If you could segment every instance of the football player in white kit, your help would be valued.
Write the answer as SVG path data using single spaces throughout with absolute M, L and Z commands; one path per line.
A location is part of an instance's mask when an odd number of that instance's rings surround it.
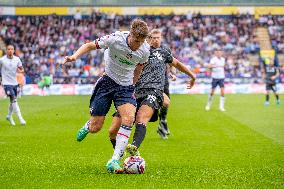
M 66 56 L 63 64 L 74 61 L 80 56 L 96 49 L 105 49 L 105 61 L 106 65 L 104 74 L 96 83 L 90 102 L 90 118 L 86 123 L 79 131 L 77 135 L 77 141 L 81 141 L 86 137 L 88 133 L 96 133 L 102 128 L 106 115 L 108 112 L 113 101 L 116 108 L 121 116 L 122 120 L 120 128 L 117 135 L 115 149 L 112 157 L 107 164 L 107 170 L 112 173 L 122 173 L 123 171 L 119 161 L 126 148 L 131 132 L 136 110 L 136 100 L 134 96 L 134 82 L 137 81 L 140 76 L 144 63 L 146 63 L 150 54 L 150 47 L 145 40 L 149 33 L 147 24 L 144 21 L 137 19 L 132 22 L 130 31 L 122 32 L 118 31 L 112 34 L 100 38 L 94 41 L 83 45 L 71 56 Z
M 8 45 L 6 51 L 7 49 L 6 55 L 4 56 L 0 59 L 0 63 L 2 78 L 2 84 L 4 88 L 6 95 L 10 98 L 10 102 L 8 110 L 8 114 L 6 118 L 10 123 L 12 126 L 16 126 L 12 116 L 12 115 L 14 111 L 17 115 L 22 126 L 26 125 L 26 121 L 23 118 L 17 101 L 18 83 L 16 79 L 16 73 L 19 72 L 24 72 L 24 69 L 21 62 L 20 58 L 14 55 L 14 46 L 12 45 Z
M 223 57 L 223 53 L 221 49 L 220 48 L 216 48 L 218 49 L 215 49 L 215 56 L 212 58 L 211 58 L 208 68 L 212 70 L 211 74 L 212 80 L 212 85 L 211 92 L 208 96 L 208 99 L 206 107 L 205 106 L 206 111 L 209 111 L 211 106 L 212 98 L 214 94 L 215 90 L 215 89 L 218 85 L 220 88 L 221 94 L 220 99 L 219 110 L 221 111 L 225 111 L 224 105 L 225 101 L 225 99 L 224 94 L 225 96 L 224 88 L 225 70 L 224 71 L 225 62 L 225 58 Z

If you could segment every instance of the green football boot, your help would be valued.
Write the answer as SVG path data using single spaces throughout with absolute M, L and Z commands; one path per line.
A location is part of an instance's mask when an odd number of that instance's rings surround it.
M 120 163 L 118 160 L 114 160 L 113 159 L 109 160 L 106 166 L 109 173 L 111 173 L 120 174 L 124 172 L 122 166 L 121 168 Z
M 78 132 L 77 135 L 77 141 L 80 142 L 86 137 L 89 132 L 89 130 L 84 128 L 83 126 Z

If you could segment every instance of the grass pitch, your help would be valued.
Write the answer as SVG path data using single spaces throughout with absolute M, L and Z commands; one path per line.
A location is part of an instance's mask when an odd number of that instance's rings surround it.
M 156 132 L 157 123 L 149 124 L 145 140 L 140 149 L 141 155 L 146 161 L 146 173 L 142 175 L 116 175 L 107 173 L 105 164 L 111 157 L 113 151 L 109 141 L 107 132 L 111 119 L 110 114 L 108 115 L 103 129 L 98 134 L 88 135 L 86 139 L 80 143 L 75 140 L 77 131 L 89 117 L 88 108 L 89 96 L 63 96 L 33 97 L 25 96 L 18 100 L 23 114 L 27 122 L 27 127 L 21 127 L 15 115 L 13 116 L 18 126 L 12 127 L 5 120 L 8 104 L 8 99 L 0 101 L 0 188 L 156 188 L 283 188 L 284 184 L 284 103 L 279 107 L 275 105 L 273 97 L 269 107 L 263 107 L 264 95 L 226 95 L 226 112 L 218 112 L 218 106 L 219 100 L 218 96 L 214 96 L 212 109 L 208 112 L 203 111 L 208 96 L 202 95 L 172 95 L 172 102 L 169 113 L 168 120 L 171 132 L 168 140 L 161 140 Z M 280 99 L 284 102 L 283 94 Z

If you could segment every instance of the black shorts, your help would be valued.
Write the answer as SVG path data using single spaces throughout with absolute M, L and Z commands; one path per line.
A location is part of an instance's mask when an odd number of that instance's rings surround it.
M 213 78 L 212 81 L 212 88 L 215 89 L 218 85 L 220 88 L 224 88 L 224 79 L 217 79 Z
M 145 96 L 138 98 L 137 99 L 137 106 L 140 107 L 143 105 L 146 105 L 150 107 L 154 110 L 154 112 L 149 122 L 154 122 L 158 120 L 159 109 L 162 107 L 163 103 L 163 93 L 162 91 L 154 90 L 152 91 L 145 91 Z
M 98 80 L 95 85 L 90 101 L 90 107 L 89 105 L 91 117 L 92 116 L 105 116 L 108 112 L 111 106 L 113 100 L 115 107 L 128 103 L 132 104 L 135 106 L 137 105 L 136 100 L 134 94 L 134 86 L 130 85 L 131 86 L 122 86 L 118 84 L 108 76 L 105 75 L 98 79 Z
M 17 97 L 18 91 L 18 89 L 19 85 L 4 85 L 4 89 L 7 96 L 12 97 Z
M 272 90 L 274 92 L 278 91 L 277 90 L 276 87 L 276 83 L 266 83 L 266 89 L 267 91 Z
M 154 112 L 149 122 L 154 122 L 158 120 L 159 109 L 162 107 L 163 101 L 163 92 L 158 90 L 146 89 L 141 89 L 143 90 L 139 90 L 138 94 L 136 94 L 137 100 L 137 109 L 136 114 L 142 105 L 146 105 L 150 107 L 154 110 Z M 113 117 L 120 117 L 120 116 L 117 110 L 113 115 Z

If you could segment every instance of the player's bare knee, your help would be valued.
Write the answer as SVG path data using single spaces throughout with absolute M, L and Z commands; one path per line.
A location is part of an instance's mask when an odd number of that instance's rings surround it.
M 142 123 L 146 125 L 146 122 L 147 124 L 150 119 L 149 116 L 145 115 L 146 114 L 140 113 L 138 112 L 137 116 L 136 117 L 136 123 Z
M 132 126 L 132 125 L 134 121 L 134 115 L 130 115 L 122 117 L 122 123 L 123 125 Z
M 91 121 L 89 128 L 89 132 L 92 133 L 96 133 L 100 131 L 103 125 L 103 121 L 99 120 L 97 120 L 93 121 L 95 120 Z

